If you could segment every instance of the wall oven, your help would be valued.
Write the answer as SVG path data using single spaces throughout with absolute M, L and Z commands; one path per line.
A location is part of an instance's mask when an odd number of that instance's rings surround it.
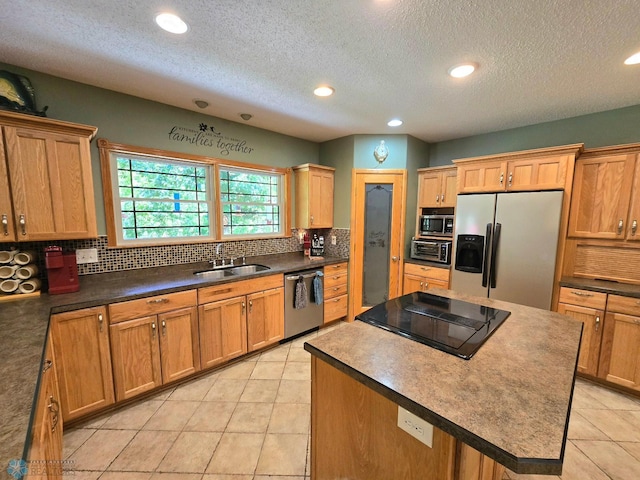
M 447 240 L 419 240 L 413 239 L 411 245 L 411 258 L 421 260 L 426 260 L 446 264 L 450 264 L 451 260 L 451 256 L 452 242 Z

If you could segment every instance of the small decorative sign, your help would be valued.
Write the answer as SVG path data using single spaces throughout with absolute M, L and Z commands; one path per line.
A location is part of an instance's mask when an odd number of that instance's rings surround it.
M 172 127 L 168 133 L 171 140 L 178 142 L 209 147 L 217 150 L 220 156 L 227 156 L 232 152 L 238 152 L 249 155 L 256 149 L 247 145 L 247 141 L 225 136 L 212 125 L 200 123 L 197 128 L 192 128 L 177 126 Z

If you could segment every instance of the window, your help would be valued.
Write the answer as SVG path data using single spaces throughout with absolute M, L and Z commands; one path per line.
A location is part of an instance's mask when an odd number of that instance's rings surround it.
M 245 169 L 236 168 L 220 167 L 220 201 L 222 209 L 222 237 L 256 235 L 282 234 L 281 209 L 282 175 Z
M 108 168 L 109 175 L 103 177 L 108 240 L 109 246 L 135 246 L 193 242 L 209 242 L 224 239 L 277 237 L 286 236 L 290 227 L 286 193 L 289 185 L 289 169 L 250 166 L 226 160 L 223 166 L 219 159 L 115 144 L 102 139 L 99 143 L 103 171 Z

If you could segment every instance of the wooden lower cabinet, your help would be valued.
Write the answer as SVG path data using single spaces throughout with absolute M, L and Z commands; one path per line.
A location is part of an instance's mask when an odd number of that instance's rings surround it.
M 407 294 L 419 291 L 424 292 L 434 288 L 449 289 L 449 278 L 450 272 L 448 268 L 441 268 L 409 263 L 405 263 L 403 283 L 403 294 Z
M 629 388 L 640 391 L 640 299 L 613 295 L 609 295 L 601 350 L 599 376 L 608 381 Z
M 327 323 L 345 317 L 348 312 L 348 262 L 344 262 L 324 267 L 324 281 L 323 285 L 324 305 L 323 323 Z
M 311 478 L 317 480 L 346 478 L 356 480 L 383 479 L 423 480 L 427 479 L 450 480 L 498 480 L 502 478 L 504 467 L 434 426 L 432 448 L 428 447 L 398 427 L 398 405 L 328 364 L 312 356 L 311 409 Z
M 560 293 L 557 311 L 584 323 L 577 368 L 578 372 L 594 376 L 598 374 L 601 341 L 605 317 L 606 294 L 602 293 L 562 287 Z
M 254 293 L 247 296 L 247 350 L 250 352 L 260 349 L 277 342 L 284 338 L 284 288 L 280 287 L 278 288 Z
M 242 296 L 209 303 L 199 306 L 199 334 L 201 365 L 203 369 L 215 366 L 247 353 L 246 296 Z
M 193 305 L 169 311 L 160 312 L 156 315 L 151 315 L 115 322 L 110 325 L 112 355 L 116 400 L 121 401 L 153 389 L 163 384 L 189 376 L 200 370 L 200 354 L 196 300 L 196 291 L 190 291 L 188 295 L 176 296 L 175 300 Z M 155 305 L 160 311 L 172 304 L 172 296 L 160 297 L 145 298 L 145 305 Z M 126 311 L 128 301 L 109 307 L 115 311 L 117 319 L 125 318 L 117 312 Z M 130 305 L 135 306 L 141 302 L 135 299 Z M 134 309 L 130 315 L 136 314 Z
M 107 313 L 105 307 L 91 308 L 51 315 L 51 335 L 58 366 L 58 379 L 62 417 L 66 421 L 74 419 L 106 407 L 114 403 L 114 392 Z
M 56 374 L 57 365 L 51 338 L 49 336 L 45 349 L 44 361 L 42 367 L 40 382 L 40 387 L 34 412 L 34 419 L 31 429 L 31 443 L 28 458 L 28 474 L 23 478 L 30 479 L 62 479 L 64 466 L 62 448 L 63 419 L 60 409 L 60 397 L 58 393 L 58 380 Z

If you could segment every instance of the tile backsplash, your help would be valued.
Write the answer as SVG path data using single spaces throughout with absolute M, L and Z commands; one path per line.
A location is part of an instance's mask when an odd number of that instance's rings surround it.
M 38 253 L 41 278 L 44 273 L 44 248 L 53 244 L 60 246 L 66 251 L 93 248 L 98 249 L 98 262 L 78 265 L 78 274 L 83 275 L 196 262 L 216 259 L 235 257 L 264 255 L 302 251 L 303 247 L 299 240 L 304 231 L 293 229 L 291 237 L 281 238 L 202 243 L 126 248 L 107 248 L 107 236 L 102 236 L 96 239 L 37 242 L 7 243 L 0 243 L 0 250 L 9 250 L 34 251 Z M 350 229 L 329 229 L 316 232 L 325 236 L 325 254 L 330 256 L 349 257 Z M 223 254 L 216 255 L 216 246 L 223 243 Z M 331 245 L 331 236 L 336 236 L 336 245 Z

